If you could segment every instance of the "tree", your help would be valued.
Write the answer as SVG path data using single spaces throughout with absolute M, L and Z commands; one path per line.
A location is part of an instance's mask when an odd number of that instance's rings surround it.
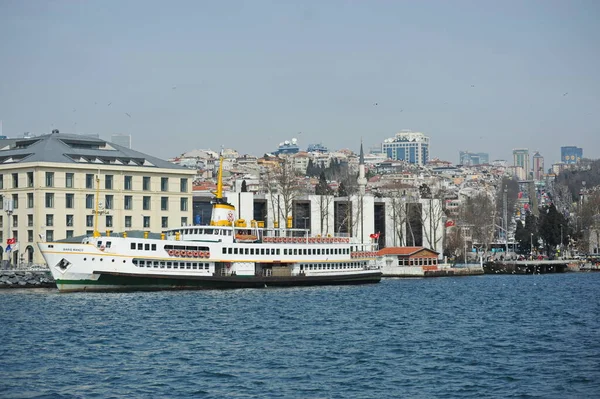
M 562 214 L 558 212 L 554 204 L 545 207 L 540 210 L 539 232 L 546 248 L 547 253 L 551 254 L 558 245 L 560 245 L 566 236 L 565 233 L 567 226 L 566 220 Z
M 323 173 L 322 171 L 319 177 L 319 181 L 315 188 L 315 194 L 318 195 L 332 195 L 333 191 L 327 182 L 324 171 Z
M 270 202 L 275 220 L 274 220 L 280 228 L 286 225 L 287 218 L 292 215 L 294 200 L 299 196 L 301 189 L 299 176 L 294 172 L 292 163 L 287 159 L 283 159 L 279 164 L 273 167 L 267 167 L 262 177 L 262 185 L 270 198 Z M 281 224 L 281 218 L 285 220 Z
M 483 251 L 487 251 L 491 244 L 495 228 L 495 206 L 489 196 L 484 191 L 471 197 L 467 197 L 464 203 L 461 207 L 461 222 L 470 227 L 473 242 L 481 245 Z
M 241 192 L 246 192 L 248 191 L 247 186 L 247 184 L 245 178 L 242 182 L 241 187 Z
M 340 182 L 338 188 L 337 196 L 340 197 L 347 197 L 348 195 L 348 191 L 347 193 L 346 188 L 343 182 Z
M 420 198 L 425 199 L 431 199 L 432 197 L 432 191 L 430 187 L 426 184 L 424 183 L 419 186 L 419 190 Z

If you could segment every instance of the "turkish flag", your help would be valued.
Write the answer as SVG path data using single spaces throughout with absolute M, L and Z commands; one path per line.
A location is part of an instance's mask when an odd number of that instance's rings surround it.
M 455 226 L 455 221 L 453 220 L 448 220 L 447 222 L 446 220 L 445 227 L 450 227 Z
M 380 233 L 378 232 L 376 233 L 370 234 L 370 238 L 374 239 L 378 239 L 380 235 Z
M 16 239 L 14 238 L 8 238 L 7 241 L 7 245 L 12 245 L 16 244 Z

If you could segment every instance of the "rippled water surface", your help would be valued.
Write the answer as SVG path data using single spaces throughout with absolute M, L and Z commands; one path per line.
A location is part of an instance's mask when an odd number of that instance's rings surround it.
M 215 398 L 378 398 L 397 397 L 420 398 L 468 398 L 501 397 L 538 398 L 600 397 L 600 273 L 523 276 L 485 276 L 456 278 L 384 280 L 379 284 L 363 286 L 220 291 L 188 291 L 141 293 L 93 293 L 59 294 L 54 290 L 0 290 L 0 398 L 206 397 Z

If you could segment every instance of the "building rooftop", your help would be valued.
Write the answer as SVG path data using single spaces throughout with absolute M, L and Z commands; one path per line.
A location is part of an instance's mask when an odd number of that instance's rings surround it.
M 0 165 L 30 162 L 46 162 L 104 165 L 109 165 L 164 168 L 171 169 L 184 169 L 184 168 L 164 160 L 138 152 L 122 146 L 91 136 L 59 133 L 56 129 L 51 134 L 20 138 L 0 139 Z

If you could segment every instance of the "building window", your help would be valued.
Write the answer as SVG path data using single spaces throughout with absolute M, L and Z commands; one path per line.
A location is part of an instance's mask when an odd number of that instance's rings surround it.
M 94 225 L 94 215 L 86 215 L 86 227 L 93 227 Z
M 74 225 L 74 215 L 66 215 L 66 226 L 69 227 L 73 227 Z
M 106 195 L 105 198 L 105 209 L 113 209 L 114 196 L 112 195 Z
M 86 230 L 86 236 L 92 236 L 94 232 L 93 230 Z
M 74 208 L 74 194 L 70 193 L 67 193 L 65 197 L 65 204 L 66 208 L 70 208 L 68 209 Z
M 27 186 L 29 187 L 33 187 L 34 185 L 34 172 L 27 172 Z M 1 186 L 0 188 L 2 188 Z
M 180 201 L 180 210 L 183 211 L 188 211 L 188 198 L 181 198 Z
M 113 175 L 105 175 L 105 189 L 110 190 L 114 189 L 113 188 Z
M 33 242 L 33 230 L 29 230 L 27 231 L 28 237 L 28 242 Z
M 151 208 L 151 200 L 150 202 L 151 197 L 149 196 L 144 196 L 143 199 L 143 210 L 150 210 Z
M 143 190 L 146 191 L 150 191 L 151 183 L 151 178 L 148 176 L 144 176 L 143 179 Z
M 4 227 L 3 224 L 3 217 L 4 216 L 0 215 L 0 229 L 2 229 Z M 1 230 L 0 231 L 1 233 Z
M 15 240 L 15 242 L 19 242 L 18 234 L 18 230 L 13 230 L 12 234 L 12 238 L 16 239 Z
M 18 215 L 13 215 L 12 218 L 13 219 L 12 222 L 12 226 L 16 228 L 18 227 Z
M 165 192 L 168 191 L 168 178 L 166 177 L 162 177 L 161 180 L 161 191 Z
M 143 227 L 145 228 L 149 228 L 150 226 L 150 217 L 148 216 L 143 216 Z
M 188 218 L 186 217 L 181 217 L 181 225 L 183 226 L 187 226 L 188 224 Z
M 73 188 L 74 186 L 74 173 L 66 173 L 65 178 L 65 184 L 66 188 Z
M 18 209 L 18 194 L 13 194 L 12 197 L 13 209 Z
M 186 178 L 181 178 L 180 183 L 180 191 L 183 193 L 187 193 L 188 189 L 188 179 Z
M 161 197 L 161 210 L 163 211 L 167 211 L 168 209 L 168 197 Z
M 105 220 L 107 229 L 109 227 L 113 227 L 113 216 L 111 215 L 106 215 L 106 220 Z
M 92 174 L 86 174 L 86 189 L 93 189 L 94 187 L 94 175 Z
M 46 208 L 54 208 L 54 193 L 46 193 L 45 196 L 45 204 Z
M 53 214 L 47 214 L 46 217 L 46 226 L 51 227 L 53 227 L 53 220 L 54 222 Z
M 3 178 L 3 174 L 0 174 L 0 189 L 4 189 Z
M 124 179 L 124 190 L 132 190 L 132 176 L 125 176 Z
M 86 194 L 86 209 L 94 209 L 94 194 Z
M 27 193 L 27 208 L 33 208 L 34 206 L 34 198 L 33 193 Z
M 74 231 L 72 230 L 66 230 L 66 238 L 72 238 L 74 235 Z
M 132 226 L 132 217 L 130 216 L 125 216 L 125 228 L 131 228 Z
M 18 173 L 13 173 L 12 175 L 12 179 L 13 183 L 12 184 L 13 188 L 18 188 Z
M 124 209 L 127 210 L 131 210 L 132 208 L 132 202 L 133 204 L 132 196 L 125 196 L 124 199 Z
M 53 234 L 54 234 L 53 230 L 46 230 L 46 240 L 47 242 L 51 242 L 55 240 L 54 239 Z
M 45 183 L 46 187 L 54 187 L 54 172 L 46 172 L 45 175 Z
M 28 216 L 27 214 L 28 221 L 27 225 L 29 226 L 27 227 L 33 227 L 33 216 L 34 215 L 30 214 Z
M 164 216 L 162 217 L 161 218 L 161 227 L 164 228 L 168 228 L 168 217 Z

